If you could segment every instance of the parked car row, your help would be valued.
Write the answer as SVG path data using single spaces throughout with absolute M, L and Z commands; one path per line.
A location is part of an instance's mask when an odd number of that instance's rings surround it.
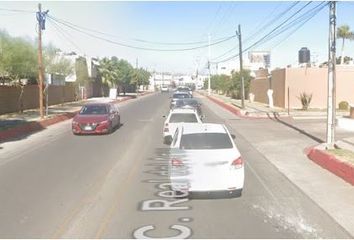
M 201 115 L 201 105 L 197 100 L 190 98 L 183 98 L 177 100 L 172 106 L 168 115 L 164 123 L 163 132 L 163 142 L 170 145 L 169 177 L 171 184 L 171 188 L 177 197 L 192 197 L 201 194 L 220 194 L 224 196 L 240 196 L 244 185 L 244 162 L 231 134 L 224 124 L 203 123 L 204 116 Z M 189 102 L 193 100 L 193 103 Z

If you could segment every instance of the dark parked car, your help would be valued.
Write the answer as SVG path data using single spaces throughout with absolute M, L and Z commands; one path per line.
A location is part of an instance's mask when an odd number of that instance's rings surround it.
M 111 133 L 115 128 L 120 126 L 120 114 L 115 104 L 109 103 L 89 103 L 91 104 L 84 105 L 81 109 L 79 113 L 75 116 L 72 122 L 72 130 L 74 134 L 96 134 Z
M 183 92 L 176 92 L 172 95 L 171 100 L 170 107 L 171 109 L 174 108 L 175 104 L 176 104 L 177 100 L 181 99 L 192 98 L 192 97 L 189 93 Z
M 196 100 L 191 98 L 187 99 L 189 98 L 185 99 L 183 99 L 183 102 L 185 106 L 190 106 L 197 110 L 197 112 L 199 115 L 200 116 L 202 115 L 201 104 L 202 103 L 200 103 Z

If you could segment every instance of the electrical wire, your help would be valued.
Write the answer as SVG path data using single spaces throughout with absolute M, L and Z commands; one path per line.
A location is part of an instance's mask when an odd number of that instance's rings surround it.
M 257 36 L 261 33 L 262 33 L 269 27 L 273 25 L 276 21 L 280 19 L 293 9 L 295 6 L 299 4 L 299 1 L 292 3 L 290 6 L 283 11 L 282 11 L 278 14 L 268 21 L 264 22 L 260 27 L 255 30 L 253 34 L 250 34 L 250 36 L 246 37 L 243 42 L 245 43 L 249 41 L 251 39 Z
M 29 13 L 37 13 L 34 11 L 23 10 L 17 9 L 12 9 L 0 8 L 0 11 L 5 11 L 14 12 Z
M 260 44 L 270 40 L 269 36 L 271 36 L 273 38 L 286 30 L 279 32 L 275 35 L 272 36 L 273 35 L 272 34 L 278 30 L 291 19 L 298 14 L 303 10 L 310 4 L 313 2 L 308 2 L 307 4 L 298 10 L 289 17 L 284 21 L 272 30 L 267 34 L 254 43 L 250 46 L 243 50 L 242 53 L 243 53 Z M 239 54 L 236 54 L 232 56 L 222 60 L 215 62 L 211 62 L 214 63 L 220 63 L 228 61 L 239 56 Z
M 256 31 L 248 37 L 243 40 L 243 44 L 247 43 L 250 39 L 255 37 L 255 36 L 259 35 L 259 33 L 264 31 L 266 28 L 266 26 L 270 26 L 274 24 L 273 22 L 277 20 L 296 6 L 299 2 L 295 2 L 287 8 L 283 11 L 282 11 L 269 21 L 268 21 L 265 23 L 260 25 L 259 28 L 260 28 L 258 31 L 258 27 L 256 27 Z M 212 60 L 214 62 L 218 59 L 219 59 L 231 53 L 239 47 L 237 46 L 235 46 L 227 51 L 221 55 L 217 57 Z M 273 10 L 272 13 L 275 12 L 275 11 L 277 8 Z M 236 55 L 238 55 L 237 53 Z
M 310 16 L 302 22 L 300 23 L 298 27 L 297 27 L 289 33 L 283 38 L 271 47 L 271 49 L 274 49 L 279 46 L 283 43 L 299 29 L 303 26 L 310 20 L 318 14 L 321 10 L 327 6 L 328 6 L 329 3 L 324 3 L 322 7 L 315 12 L 314 13 L 314 14 Z
M 269 41 L 267 39 L 271 38 L 270 39 L 275 37 L 286 31 L 292 27 L 293 27 L 302 23 L 302 21 L 303 21 L 312 16 L 314 16 L 326 6 L 326 3 L 322 2 L 321 3 L 309 10 L 300 16 L 292 20 L 292 21 L 285 25 L 280 28 L 271 35 L 266 38 L 265 41 Z
M 78 28 L 65 23 L 66 22 L 61 22 L 55 19 L 50 15 L 48 15 L 48 18 L 52 19 L 54 21 L 59 24 L 61 24 L 71 29 L 79 32 L 91 37 L 108 42 L 112 44 L 119 45 L 119 46 L 131 48 L 140 50 L 153 51 L 168 52 L 189 51 L 203 48 L 207 48 L 207 47 L 220 44 L 230 40 L 236 37 L 236 35 L 232 35 L 225 39 L 214 42 L 213 43 L 199 46 L 187 48 L 171 49 L 167 49 L 151 48 L 136 46 L 119 42 L 115 41 L 95 35 L 91 33 L 86 32 Z
M 68 42 L 78 50 L 80 51 L 78 52 L 84 53 L 84 51 L 82 51 L 82 50 L 76 43 L 71 40 L 72 36 L 68 33 L 64 33 L 66 32 L 57 24 L 50 19 L 48 19 L 48 21 L 57 31 L 62 37 L 64 40 Z
M 104 32 L 89 28 L 77 25 L 70 22 L 66 20 L 60 19 L 53 16 L 51 16 L 53 20 L 55 20 L 60 23 L 69 25 L 72 27 L 99 34 L 105 36 L 116 38 L 121 38 L 123 37 L 119 36 L 112 34 Z M 160 42 L 147 40 L 136 38 L 131 38 L 130 40 L 138 42 L 151 44 L 168 45 L 190 45 L 203 44 L 208 43 L 208 40 L 204 41 L 184 42 L 178 42 L 180 43 L 174 42 Z M 225 36 L 227 37 L 222 37 L 215 40 L 218 41 L 219 41 L 227 39 L 230 36 Z

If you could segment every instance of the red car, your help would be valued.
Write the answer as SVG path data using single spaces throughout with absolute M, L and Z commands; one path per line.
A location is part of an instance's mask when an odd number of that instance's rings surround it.
M 78 114 L 73 118 L 72 125 L 72 132 L 75 134 L 96 134 L 111 133 L 115 128 L 120 126 L 120 114 L 115 104 L 109 103 L 91 103 L 83 106 Z

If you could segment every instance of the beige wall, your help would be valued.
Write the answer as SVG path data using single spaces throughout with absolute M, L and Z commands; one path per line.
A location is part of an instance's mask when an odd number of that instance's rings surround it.
M 271 86 L 272 84 L 273 94 L 273 98 L 274 106 L 285 108 L 285 98 L 286 94 L 285 85 L 285 73 L 286 75 L 285 69 L 280 69 L 272 71 Z
M 312 95 L 312 100 L 309 108 L 327 108 L 327 76 L 328 68 L 287 68 L 285 69 L 279 69 L 272 71 L 272 81 L 274 105 L 280 107 L 287 108 L 288 100 L 288 96 L 287 92 L 289 87 L 290 95 L 290 108 L 301 108 L 302 106 L 300 101 L 298 98 L 301 93 L 305 92 Z M 336 108 L 339 102 L 344 101 L 354 104 L 354 66 L 337 66 L 337 75 Z M 266 103 L 268 103 L 266 96 L 266 92 L 268 88 L 267 82 L 265 78 L 262 79 L 264 83 L 260 83 L 261 78 L 251 81 L 250 91 L 255 94 L 255 101 Z
M 250 93 L 254 94 L 255 98 L 253 100 L 257 102 L 268 103 L 266 91 L 269 89 L 269 80 L 265 77 L 261 77 L 263 78 L 256 78 L 251 80 L 250 87 Z

